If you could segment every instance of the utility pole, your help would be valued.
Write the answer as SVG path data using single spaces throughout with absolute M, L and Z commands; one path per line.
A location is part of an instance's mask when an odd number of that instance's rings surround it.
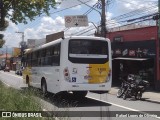
M 24 51 L 24 50 L 26 46 L 26 42 L 24 40 L 24 32 L 15 32 L 18 33 L 22 34 L 22 41 L 20 42 L 21 50 L 21 66 L 23 66 L 23 64 L 22 64 L 24 57 L 23 59 Z
M 160 84 L 160 0 L 158 0 L 158 14 L 154 16 L 153 15 L 153 20 L 156 20 L 157 32 L 157 37 L 155 42 L 156 46 L 156 56 L 155 60 L 156 58 L 155 63 L 156 64 L 154 70 L 155 68 L 156 73 L 155 71 L 155 77 L 156 75 L 155 80 L 156 80 L 155 83 L 155 88 L 159 90 L 160 90 L 160 86 L 159 88 Z
M 15 32 L 18 33 L 22 34 L 22 41 L 20 42 L 21 50 L 21 56 L 24 48 L 25 41 L 24 43 L 24 32 Z
M 101 36 L 105 38 L 106 38 L 107 29 L 106 28 L 106 21 L 105 8 L 105 0 L 101 0 L 102 7 L 101 18 Z
M 80 3 L 84 4 L 89 7 L 96 11 L 100 14 L 101 18 L 101 23 L 99 27 L 97 27 L 96 26 L 97 32 L 95 32 L 95 36 L 100 36 L 106 38 L 107 29 L 106 28 L 106 21 L 105 8 L 106 5 L 105 0 L 98 0 L 101 1 L 102 11 L 100 12 L 96 9 L 95 8 L 88 5 L 84 2 L 83 2 L 80 0 L 77 1 L 82 2 Z M 100 26 L 101 29 L 99 29 Z
M 156 86 L 157 84 L 156 88 L 159 88 L 160 82 L 160 60 L 159 62 L 160 54 L 160 18 L 158 18 L 157 22 L 158 20 L 158 35 L 156 45 L 157 50 L 155 51 L 157 51 L 156 54 L 156 65 L 157 63 L 156 67 L 157 71 L 156 69 L 157 72 L 156 75 L 157 73 L 156 77 L 157 81 Z M 159 16 L 157 17 L 160 17 L 160 0 L 158 0 L 158 10 Z

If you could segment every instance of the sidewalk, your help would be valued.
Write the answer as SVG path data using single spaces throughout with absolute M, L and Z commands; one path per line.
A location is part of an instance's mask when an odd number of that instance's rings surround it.
M 151 91 L 147 90 L 149 91 L 144 92 L 142 96 L 142 100 L 146 101 L 160 104 L 160 92 L 155 91 Z M 109 94 L 116 95 L 118 91 L 119 88 L 117 87 L 112 87 L 109 93 Z

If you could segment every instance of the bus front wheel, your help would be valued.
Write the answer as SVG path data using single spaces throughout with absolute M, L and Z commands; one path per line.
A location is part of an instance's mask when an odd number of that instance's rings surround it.
M 41 84 L 41 88 L 43 96 L 45 97 L 47 94 L 47 85 L 45 80 L 43 80 Z
M 29 78 L 30 77 L 26 76 L 26 83 L 28 86 L 29 89 L 30 87 L 30 83 Z
M 73 95 L 77 98 L 84 98 L 87 94 L 89 92 L 85 91 L 73 91 Z

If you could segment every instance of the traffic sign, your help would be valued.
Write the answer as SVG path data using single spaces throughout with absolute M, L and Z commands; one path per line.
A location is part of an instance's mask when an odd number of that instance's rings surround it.
M 65 27 L 77 27 L 88 26 L 88 17 L 85 15 L 78 15 L 76 16 L 65 16 Z

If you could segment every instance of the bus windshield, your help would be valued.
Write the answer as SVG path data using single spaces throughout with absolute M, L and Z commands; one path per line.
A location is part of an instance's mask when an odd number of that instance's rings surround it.
M 80 39 L 82 40 L 75 39 L 77 40 L 70 40 L 69 43 L 69 60 L 74 63 L 95 63 L 99 62 L 97 63 L 102 63 L 107 62 L 109 56 L 108 55 L 108 43 L 107 41 L 93 40 L 84 40 Z

